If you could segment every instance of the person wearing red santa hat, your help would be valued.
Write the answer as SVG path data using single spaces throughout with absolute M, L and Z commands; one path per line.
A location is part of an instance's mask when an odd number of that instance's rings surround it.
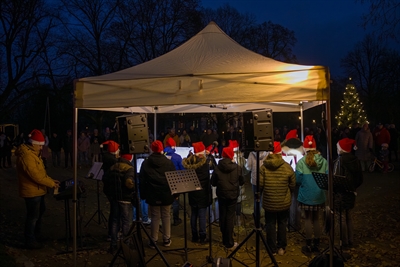
M 218 163 L 212 175 L 212 185 L 215 186 L 219 204 L 219 211 L 220 215 L 219 222 L 222 235 L 222 242 L 226 249 L 230 249 L 237 246 L 237 242 L 234 242 L 233 236 L 234 222 L 237 199 L 239 195 L 240 186 L 244 185 L 244 179 L 241 168 L 233 161 L 234 157 L 234 153 L 232 147 L 225 147 L 222 152 L 222 158 Z
M 299 187 L 298 195 L 297 199 L 299 203 L 300 209 L 304 210 L 305 218 L 304 224 L 305 222 L 306 245 L 302 247 L 302 252 L 307 256 L 311 256 L 311 252 L 319 253 L 319 245 L 322 232 L 319 219 L 320 215 L 320 211 L 324 208 L 326 199 L 325 191 L 319 188 L 312 174 L 313 172 L 322 173 L 328 173 L 328 164 L 326 160 L 316 148 L 316 142 L 312 135 L 307 135 L 304 140 L 303 145 L 304 149 L 307 153 L 306 156 L 300 159 L 296 166 L 296 182 Z
M 132 165 L 133 155 L 131 154 L 123 154 L 122 156 L 117 158 L 117 162 L 113 165 L 112 165 L 108 171 L 104 173 L 102 180 L 104 185 L 103 188 L 104 192 L 107 196 L 110 203 L 110 215 L 109 220 L 112 222 L 108 224 L 110 228 L 109 232 L 111 241 L 109 251 L 112 254 L 117 251 L 118 232 L 121 228 L 123 238 L 127 237 L 129 231 L 132 215 L 131 216 L 132 206 L 132 201 L 136 202 L 135 189 L 135 171 Z
M 190 221 L 192 237 L 192 242 L 199 242 L 203 244 L 206 242 L 206 221 L 207 209 L 211 204 L 211 185 L 209 172 L 216 164 L 214 158 L 205 155 L 205 149 L 204 144 L 200 141 L 192 144 L 194 153 L 183 159 L 182 164 L 185 169 L 194 169 L 201 185 L 202 189 L 188 193 L 189 197 L 189 204 L 191 208 L 191 216 Z
M 291 203 L 291 195 L 296 183 L 294 172 L 292 168 L 282 157 L 279 144 L 274 143 L 274 152 L 269 154 L 264 161 L 260 169 L 259 177 L 262 190 L 262 206 L 265 213 L 265 217 L 267 237 L 267 242 L 273 253 L 284 254 L 287 245 L 286 228 L 288 222 L 289 210 Z
M 166 177 L 165 172 L 174 171 L 176 170 L 174 164 L 163 153 L 163 145 L 161 141 L 157 140 L 151 144 L 151 149 L 152 153 L 150 155 L 142 164 L 140 170 L 139 180 L 140 198 L 145 199 L 149 207 L 151 215 L 151 239 L 149 245 L 150 248 L 155 248 L 158 238 L 160 220 L 162 221 L 163 229 L 163 245 L 167 247 L 171 245 L 171 218 L 170 214 L 171 206 L 175 198 L 172 194 Z
M 104 172 L 108 171 L 110 167 L 116 163 L 119 156 L 119 152 L 120 152 L 119 148 L 119 144 L 112 140 L 107 140 L 100 145 L 100 147 L 105 149 L 103 152 L 102 158 L 102 162 L 103 162 L 102 168 Z
M 356 156 L 352 152 L 355 147 L 355 140 L 347 138 L 340 139 L 337 144 L 338 157 L 334 162 L 334 175 L 343 176 L 346 178 L 346 183 L 348 187 L 345 192 L 334 192 L 334 208 L 338 211 L 342 213 L 342 219 L 341 223 L 342 227 L 341 235 L 342 245 L 343 249 L 348 249 L 352 247 L 354 243 L 354 237 L 352 215 L 352 209 L 354 208 L 357 194 L 356 190 L 363 182 L 363 175 L 360 162 Z
M 27 213 L 24 232 L 26 249 L 37 249 L 42 248 L 43 245 L 37 241 L 38 234 L 40 235 L 42 223 L 41 222 L 42 216 L 45 211 L 45 197 L 48 188 L 59 188 L 59 181 L 53 179 L 47 175 L 43 161 L 40 155 L 42 148 L 45 143 L 45 138 L 39 130 L 35 129 L 29 134 L 29 139 L 28 144 L 22 144 L 15 150 L 16 160 L 16 168 L 17 172 L 19 193 L 20 197 L 24 198 Z
M 170 137 L 166 140 L 166 144 L 164 149 L 164 153 L 168 159 L 170 159 L 174 165 L 177 171 L 178 170 L 184 170 L 184 168 L 182 164 L 182 159 L 180 155 L 175 152 L 176 150 L 176 143 L 174 139 Z M 179 196 L 177 196 L 172 205 L 173 213 L 173 226 L 177 226 L 182 223 L 182 219 L 179 216 L 180 203 L 179 202 Z

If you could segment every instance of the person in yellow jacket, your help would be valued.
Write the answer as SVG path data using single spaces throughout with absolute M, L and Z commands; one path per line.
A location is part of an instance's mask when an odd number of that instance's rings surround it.
M 44 198 L 48 188 L 59 188 L 59 181 L 53 179 L 47 175 L 44 164 L 41 158 L 40 154 L 45 141 L 43 134 L 38 130 L 34 129 L 30 134 L 28 144 L 23 144 L 19 146 L 15 152 L 16 158 L 16 165 L 18 180 L 20 197 L 24 198 L 27 211 L 24 234 L 25 236 L 26 248 L 31 249 L 38 249 L 42 247 L 42 244 L 38 242 L 35 236 L 36 235 L 40 234 L 41 223 L 41 219 L 45 209 L 45 205 Z

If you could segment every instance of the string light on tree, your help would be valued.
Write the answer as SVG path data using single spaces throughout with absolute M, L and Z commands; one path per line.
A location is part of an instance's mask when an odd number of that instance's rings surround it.
M 350 76 L 349 82 L 346 86 L 345 91 L 343 95 L 342 105 L 340 110 L 338 114 L 335 118 L 339 127 L 350 127 L 355 123 L 363 124 L 368 122 L 367 118 L 366 113 L 363 108 L 362 103 L 359 99 L 359 96 Z

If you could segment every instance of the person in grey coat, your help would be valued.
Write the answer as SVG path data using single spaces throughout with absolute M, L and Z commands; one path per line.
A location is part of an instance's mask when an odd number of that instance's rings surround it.
M 365 123 L 360 131 L 358 131 L 355 137 L 356 145 L 357 149 L 355 151 L 355 156 L 357 157 L 361 164 L 362 171 L 366 171 L 367 170 L 373 156 L 373 137 L 371 131 L 370 131 L 368 123 Z

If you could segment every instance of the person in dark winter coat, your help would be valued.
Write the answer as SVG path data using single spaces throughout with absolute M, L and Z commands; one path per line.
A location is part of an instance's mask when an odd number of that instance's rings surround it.
M 282 153 L 275 148 L 280 148 L 275 140 L 274 144 L 274 152 L 268 155 L 260 169 L 260 186 L 262 189 L 263 200 L 262 198 L 262 205 L 265 211 L 265 217 L 267 237 L 267 242 L 273 253 L 278 253 L 279 255 L 283 255 L 287 246 L 286 229 L 291 201 L 291 194 L 296 185 L 296 181 L 295 174 L 291 166 L 285 162 L 280 153 Z M 278 227 L 278 232 L 275 231 Z
M 165 175 L 165 172 L 176 170 L 174 164 L 163 153 L 163 145 L 161 141 L 155 140 L 151 145 L 152 154 L 142 163 L 139 178 L 140 199 L 145 199 L 147 204 L 150 206 L 151 216 L 151 240 L 149 244 L 150 248 L 155 248 L 155 245 L 158 239 L 159 225 L 161 219 L 163 227 L 163 246 L 170 246 L 171 242 L 171 232 L 170 213 L 171 205 L 175 198 L 171 193 L 169 185 Z
M 182 159 L 180 155 L 176 153 L 175 152 L 176 143 L 173 138 L 169 137 L 166 141 L 166 146 L 164 150 L 164 154 L 165 154 L 167 158 L 171 160 L 177 170 L 184 170 L 184 168 L 182 164 Z M 182 219 L 180 219 L 179 214 L 180 203 L 179 202 L 179 196 L 178 194 L 172 205 L 173 213 L 173 225 L 176 226 L 182 223 Z
M 241 168 L 233 161 L 234 157 L 234 153 L 232 147 L 225 147 L 222 152 L 222 158 L 214 170 L 212 176 L 212 185 L 215 186 L 219 204 L 219 216 L 220 228 L 223 240 L 223 245 L 228 249 L 235 247 L 237 244 L 233 238 L 233 234 L 235 215 L 237 200 L 240 192 L 240 188 L 244 183 L 244 179 Z
M 189 197 L 189 204 L 191 208 L 191 220 L 190 218 L 192 237 L 192 242 L 198 242 L 200 239 L 200 243 L 205 243 L 206 239 L 206 217 L 207 207 L 212 204 L 211 197 L 211 191 L 210 176 L 209 172 L 211 168 L 210 165 L 212 162 L 205 154 L 205 148 L 203 142 L 197 142 L 193 143 L 194 153 L 183 159 L 182 165 L 186 169 L 194 169 L 201 184 L 202 190 L 194 191 L 188 193 Z M 199 223 L 199 227 L 197 227 L 197 222 Z
M 135 171 L 131 162 L 133 158 L 133 154 L 125 154 L 120 157 L 117 154 L 117 162 L 113 165 L 110 168 L 103 176 L 102 180 L 104 184 L 103 190 L 110 202 L 110 209 L 111 231 L 110 230 L 111 236 L 110 252 L 113 253 L 117 250 L 118 233 L 121 228 L 124 239 L 128 235 L 132 216 L 131 214 L 132 207 L 132 203 L 135 199 L 134 191 L 135 193 Z
M 334 175 L 345 177 L 347 186 L 346 190 L 337 190 L 334 195 L 334 206 L 336 210 L 342 213 L 342 231 L 341 235 L 343 248 L 348 248 L 352 246 L 354 242 L 352 215 L 352 209 L 354 208 L 357 194 L 356 189 L 363 183 L 363 176 L 360 162 L 356 156 L 351 153 L 352 149 L 355 144 L 355 140 L 347 138 L 343 138 L 337 143 L 338 159 L 334 163 Z

